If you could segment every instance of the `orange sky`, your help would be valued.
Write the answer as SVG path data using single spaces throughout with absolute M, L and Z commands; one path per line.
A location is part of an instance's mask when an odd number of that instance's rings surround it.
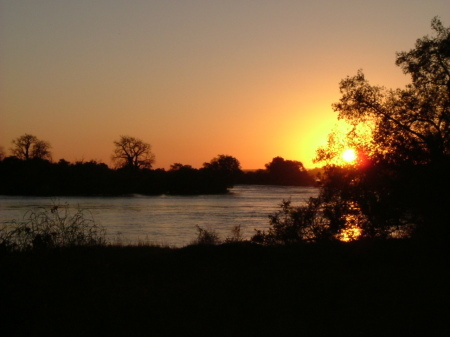
M 51 143 L 54 160 L 97 160 L 109 164 L 114 142 L 121 134 L 137 137 L 151 144 L 156 158 L 155 167 L 167 167 L 176 162 L 199 167 L 220 153 L 235 156 L 245 169 L 261 168 L 275 156 L 301 161 L 310 168 L 316 148 L 324 143 L 336 120 L 331 104 L 339 99 L 338 81 L 362 68 L 370 82 L 396 88 L 410 81 L 395 65 L 395 52 L 413 48 L 416 39 L 431 33 L 430 24 L 432 18 L 438 14 L 446 27 L 450 24 L 449 1 L 324 1 L 265 0 L 257 1 L 182 1 L 58 0 L 32 0 L 8 1 L 0 0 L 0 145 L 7 151 L 11 146 L 11 140 L 25 133 L 30 133 Z

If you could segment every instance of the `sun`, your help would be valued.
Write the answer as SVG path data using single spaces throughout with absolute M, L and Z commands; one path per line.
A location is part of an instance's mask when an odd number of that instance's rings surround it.
M 357 157 L 356 153 L 354 149 L 347 149 L 342 153 L 342 157 L 344 161 L 348 163 L 354 163 Z

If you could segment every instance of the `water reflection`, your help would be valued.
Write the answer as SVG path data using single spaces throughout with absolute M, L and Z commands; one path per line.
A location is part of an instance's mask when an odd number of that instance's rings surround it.
M 349 207 L 348 212 L 344 217 L 345 219 L 345 227 L 338 236 L 338 239 L 342 241 L 347 242 L 359 239 L 362 233 L 361 225 L 363 220 L 362 215 L 359 208 L 356 203 L 352 202 Z
M 151 242 L 176 246 L 183 246 L 190 243 L 197 236 L 196 225 L 205 228 L 209 227 L 214 228 L 221 238 L 225 238 L 230 235 L 231 231 L 234 226 L 240 225 L 243 237 L 250 238 L 255 232 L 255 228 L 262 229 L 269 227 L 268 215 L 276 211 L 283 199 L 290 199 L 297 205 L 304 204 L 309 198 L 318 196 L 318 189 L 310 187 L 296 187 L 249 185 L 243 185 L 232 188 L 229 194 L 219 195 L 177 196 L 136 196 L 103 198 L 99 197 L 61 197 L 57 201 L 61 203 L 66 203 L 75 208 L 79 207 L 90 212 L 97 223 L 105 227 L 110 238 L 114 240 L 120 232 L 119 237 L 126 242 L 134 243 L 143 242 Z M 12 197 L 0 196 L 0 224 L 14 219 L 21 220 L 25 212 L 35 207 L 49 207 L 53 202 L 53 198 L 29 197 Z

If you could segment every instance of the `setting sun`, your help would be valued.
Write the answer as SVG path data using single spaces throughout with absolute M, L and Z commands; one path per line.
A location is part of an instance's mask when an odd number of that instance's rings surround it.
M 343 160 L 348 163 L 352 163 L 356 160 L 357 156 L 355 150 L 351 149 L 348 149 L 344 151 L 342 155 Z

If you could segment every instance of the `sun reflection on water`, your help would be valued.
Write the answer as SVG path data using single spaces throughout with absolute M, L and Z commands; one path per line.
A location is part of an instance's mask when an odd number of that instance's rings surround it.
M 345 215 L 346 226 L 345 227 L 338 236 L 339 240 L 346 242 L 353 241 L 359 239 L 362 233 L 362 229 L 359 225 L 361 222 L 361 215 L 360 210 L 356 203 L 352 203 L 349 208 L 350 213 Z
M 356 240 L 360 237 L 362 232 L 361 228 L 360 228 L 355 225 L 352 226 L 347 228 L 342 231 L 339 236 L 339 240 L 346 242 L 348 242 Z

